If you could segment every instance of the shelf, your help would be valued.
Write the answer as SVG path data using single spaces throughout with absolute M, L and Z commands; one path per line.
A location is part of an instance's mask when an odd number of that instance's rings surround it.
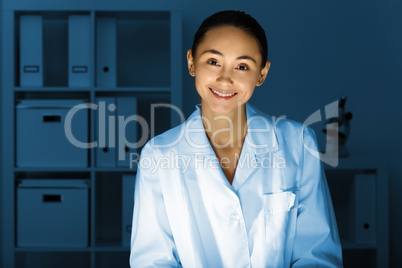
M 2 147 L 3 155 L 2 164 L 4 179 L 0 181 L 6 206 L 1 215 L 5 231 L 2 250 L 4 257 L 0 263 L 0 267 L 33 268 L 128 267 L 130 230 L 132 220 L 134 183 L 137 166 L 135 162 L 131 168 L 117 161 L 103 164 L 98 161 L 97 148 L 85 148 L 85 156 L 70 153 L 63 144 L 66 134 L 62 118 L 69 112 L 70 106 L 62 108 L 56 102 L 69 100 L 84 103 L 96 103 L 99 98 L 114 98 L 117 107 L 105 111 L 105 116 L 100 117 L 101 110 L 96 108 L 82 109 L 83 116 L 74 115 L 72 133 L 79 141 L 86 142 L 99 141 L 99 132 L 104 130 L 109 135 L 120 137 L 120 112 L 125 119 L 135 113 L 148 124 L 138 124 L 136 130 L 129 127 L 133 120 L 127 122 L 126 132 L 137 133 L 138 139 L 132 138 L 129 142 L 141 142 L 135 153 L 140 152 L 144 142 L 176 125 L 181 114 L 167 105 L 156 105 L 169 103 L 182 109 L 182 80 L 183 62 L 181 14 L 176 10 L 142 10 L 138 5 L 110 10 L 90 4 L 85 8 L 66 2 L 63 7 L 31 10 L 29 3 L 21 3 L 17 7 L 2 11 L 4 37 L 1 44 L 8 52 L 3 56 L 4 66 L 11 66 L 2 70 L 3 88 L 1 94 L 4 126 Z M 22 233 L 18 228 L 18 223 L 23 221 L 18 214 L 20 204 L 31 204 L 18 198 L 25 195 L 18 191 L 21 182 L 33 183 L 37 180 L 53 180 L 58 182 L 63 179 L 85 180 L 88 187 L 88 210 L 82 218 L 88 219 L 88 233 L 78 235 L 89 239 L 87 247 L 51 247 L 34 243 L 21 248 L 16 245 Z M 120 106 L 129 98 L 136 99 L 135 112 L 131 109 L 134 105 Z M 99 128 L 101 117 L 110 125 L 115 124 L 116 128 Z M 29 107 L 21 113 L 23 104 L 35 103 L 42 106 Z M 41 208 L 50 219 L 55 215 Z M 46 198 L 47 202 L 57 202 L 61 199 Z M 32 114 L 38 115 L 35 120 L 31 119 Z M 23 156 L 32 161 L 22 161 Z M 73 219 L 73 213 L 68 213 L 69 218 Z M 56 162 L 65 156 L 69 158 Z
M 360 170 L 367 169 L 372 169 L 372 170 L 380 168 L 387 168 L 387 165 L 385 159 L 376 156 L 370 155 L 356 155 L 345 158 L 339 158 L 339 162 L 338 166 L 334 167 L 327 165 L 324 166 L 326 170 L 335 170 L 340 169 L 344 170 L 355 169 L 355 170 L 362 169 Z
M 130 173 L 131 172 L 135 172 L 137 171 L 137 167 L 136 166 L 134 167 L 133 165 L 133 168 L 128 168 L 110 167 L 100 167 L 94 168 L 94 171 L 97 172 L 126 172 Z
M 77 268 L 86 268 L 91 267 L 91 252 L 72 252 L 60 251 L 42 252 L 36 251 L 38 252 L 16 252 L 15 263 L 12 267 L 19 268 L 34 268 L 38 267 L 43 268 L 51 268 L 55 267 L 62 268 L 68 268 L 72 267 Z
M 344 267 L 363 267 L 367 268 L 372 267 L 388 267 L 388 200 L 387 202 L 388 191 L 387 163 L 383 158 L 371 155 L 356 155 L 346 158 L 340 158 L 338 167 L 331 167 L 325 166 L 326 175 L 331 194 L 333 204 L 343 251 Z
M 107 246 L 101 247 L 103 246 L 98 246 L 93 249 L 97 252 L 128 252 L 130 251 L 130 247 L 112 246 Z
M 122 246 L 122 242 L 121 238 L 101 238 L 96 241 L 96 245 L 94 247 L 95 250 L 98 251 L 127 251 L 129 250 L 129 246 Z
M 355 248 L 357 249 L 349 250 L 343 250 L 343 262 L 344 268 L 369 268 L 388 267 L 388 265 L 380 260 L 379 259 L 379 249 L 365 249 Z
M 99 252 L 126 252 L 130 251 L 130 247 L 128 246 L 122 246 L 121 243 L 114 240 L 114 243 L 112 240 L 108 242 L 106 241 L 100 242 L 100 245 L 93 247 L 82 248 L 74 247 L 65 247 L 67 248 L 59 247 L 18 247 L 14 248 L 15 252 L 90 252 L 94 251 Z
M 161 93 L 171 92 L 171 88 L 169 87 L 117 87 L 113 88 L 107 87 L 98 87 L 94 88 L 95 93 L 96 92 L 145 92 L 143 93 L 156 92 L 156 93 L 163 92 Z
M 65 167 L 15 167 L 14 170 L 16 172 L 89 172 L 93 169 L 88 167 L 86 168 L 66 167 Z
M 95 255 L 95 260 L 94 267 L 101 268 L 111 268 L 109 267 L 118 268 L 124 268 L 129 267 L 129 259 L 130 253 L 127 249 L 127 251 L 122 251 L 100 252 L 96 252 Z
M 16 247 L 15 250 L 17 252 L 90 252 L 92 248 L 88 247 L 84 248 L 76 247 Z
M 122 246 L 122 240 L 121 236 L 122 232 L 122 182 L 120 174 L 108 173 L 98 173 L 95 177 L 95 186 L 96 190 L 95 197 L 95 242 L 94 246 L 111 247 Z
M 14 91 L 19 92 L 61 92 L 65 93 L 70 92 L 86 92 L 88 93 L 92 91 L 93 90 L 92 88 L 84 87 L 37 87 L 33 86 L 31 87 L 16 87 L 15 86 Z
M 377 245 L 375 244 L 364 244 L 356 243 L 350 240 L 341 238 L 342 249 L 346 250 L 353 249 L 377 249 Z
M 77 168 L 71 167 L 73 168 L 63 167 L 25 167 L 15 167 L 14 170 L 16 172 L 92 172 L 90 171 L 99 172 L 136 172 L 136 166 L 133 166 L 133 168 L 110 167 L 95 167 L 81 168 Z
M 72 92 L 84 92 L 88 93 L 92 92 L 111 92 L 115 93 L 122 92 L 135 92 L 142 93 L 140 92 L 147 93 L 151 92 L 160 93 L 171 93 L 171 87 L 145 87 L 147 86 L 141 87 L 39 87 L 33 86 L 31 87 L 15 87 L 14 90 L 16 92 L 61 92 L 65 93 Z

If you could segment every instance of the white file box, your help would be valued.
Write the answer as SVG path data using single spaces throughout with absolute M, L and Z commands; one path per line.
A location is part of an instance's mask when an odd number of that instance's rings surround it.
M 21 15 L 20 18 L 20 86 L 43 86 L 43 21 L 42 16 L 38 15 Z
M 88 185 L 86 180 L 60 179 L 25 179 L 18 185 L 17 194 L 17 245 L 20 247 L 88 247 L 88 213 L 89 209 L 88 198 Z
M 88 148 L 84 147 L 88 142 L 88 106 L 84 104 L 84 100 L 23 100 L 17 106 L 16 112 L 17 116 L 16 124 L 17 140 L 16 144 L 17 150 L 16 159 L 18 167 L 88 167 Z M 74 116 L 71 119 L 71 125 L 66 128 L 65 121 L 69 113 Z M 83 147 L 78 147 L 74 142 L 81 142 Z
M 91 84 L 90 73 L 91 75 L 91 50 L 92 52 L 91 43 L 91 20 L 89 15 L 70 15 L 68 19 L 68 80 L 69 86 L 77 87 L 89 87 Z

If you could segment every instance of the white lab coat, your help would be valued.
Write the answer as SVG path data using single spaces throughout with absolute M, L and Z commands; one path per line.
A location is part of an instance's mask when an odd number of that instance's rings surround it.
M 330 195 L 324 172 L 320 161 L 314 132 L 309 128 L 291 120 L 271 118 L 247 104 L 246 111 L 248 122 L 248 132 L 245 139 L 232 185 L 228 183 L 205 133 L 199 107 L 185 123 L 154 138 L 143 148 L 135 185 L 135 198 L 132 231 L 130 263 L 131 267 L 281 267 L 342 267 L 342 256 L 340 242 Z

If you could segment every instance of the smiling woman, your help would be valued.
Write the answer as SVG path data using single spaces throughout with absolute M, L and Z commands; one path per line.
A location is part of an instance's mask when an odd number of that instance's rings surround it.
M 245 119 L 244 105 L 251 97 L 256 85 L 261 85 L 266 77 L 271 63 L 262 58 L 257 39 L 252 36 L 243 30 L 232 26 L 223 26 L 207 31 L 202 41 L 198 46 L 196 51 L 189 50 L 187 54 L 188 62 L 188 67 L 191 75 L 195 76 L 195 82 L 197 90 L 202 99 L 201 104 L 203 108 L 203 115 L 207 116 L 226 115 L 236 115 L 239 106 Z
M 252 107 L 248 102 L 256 87 L 262 84 L 266 78 L 271 64 L 267 59 L 267 43 L 264 31 L 255 19 L 241 11 L 221 11 L 207 18 L 195 34 L 193 46 L 187 53 L 189 74 L 195 78 L 195 87 L 201 98 L 201 104 L 185 123 L 154 138 L 142 150 L 136 181 L 130 261 L 131 267 L 342 267 L 341 247 L 331 200 L 314 133 L 310 128 L 294 121 L 273 118 Z
M 251 97 L 256 86 L 262 84 L 266 77 L 271 63 L 265 60 L 259 51 L 258 40 L 247 32 L 234 26 L 226 25 L 213 28 L 206 32 L 201 41 L 196 47 L 196 51 L 189 50 L 187 54 L 189 72 L 195 79 L 196 90 L 201 97 L 202 116 L 211 123 L 212 129 L 205 128 L 207 136 L 219 160 L 228 159 L 227 164 L 223 168 L 226 178 L 232 183 L 243 142 L 247 132 L 245 104 Z M 219 131 L 228 128 L 232 128 L 237 131 Z M 223 146 L 230 143 L 232 146 Z

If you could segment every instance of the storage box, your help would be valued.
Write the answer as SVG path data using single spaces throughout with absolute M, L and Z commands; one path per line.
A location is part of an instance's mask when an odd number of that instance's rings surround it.
M 89 110 L 87 104 L 84 104 L 84 100 L 23 100 L 17 106 L 16 116 L 17 148 L 16 159 L 18 167 L 88 167 L 88 124 Z M 69 116 L 71 120 L 71 128 L 68 122 Z
M 89 216 L 88 193 L 88 182 L 85 180 L 69 179 L 25 179 L 20 181 L 17 190 L 17 246 L 22 247 L 88 247 L 88 220 Z

